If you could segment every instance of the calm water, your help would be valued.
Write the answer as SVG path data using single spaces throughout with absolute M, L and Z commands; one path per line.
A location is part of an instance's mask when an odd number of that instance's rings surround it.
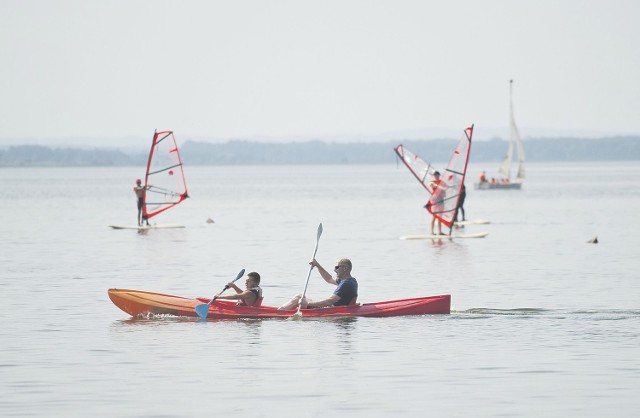
M 424 233 L 427 227 L 424 192 L 403 166 L 250 167 L 186 167 L 191 200 L 157 221 L 186 224 L 184 230 L 114 231 L 106 225 L 135 222 L 134 178 L 142 176 L 140 168 L 56 168 L 2 169 L 0 195 L 1 276 L 0 415 L 14 417 L 40 416 L 81 417 L 299 416 L 304 417 L 337 416 L 372 417 L 436 415 L 450 417 L 487 416 L 602 417 L 640 414 L 640 260 L 640 166 L 636 164 L 529 164 L 527 181 L 522 191 L 475 191 L 468 182 L 467 218 L 491 220 L 491 224 L 466 227 L 467 232 L 489 231 L 487 238 L 437 242 L 398 240 L 401 235 Z M 452 294 L 452 315 L 378 319 L 209 321 L 205 323 L 179 318 L 131 319 L 111 303 L 106 292 L 109 287 L 132 288 L 188 296 L 212 296 L 242 268 L 261 272 L 266 304 L 280 304 L 303 289 L 320 221 L 324 227 L 317 258 L 328 267 L 340 256 L 351 257 L 361 287 L 359 302 L 448 293 Z M 313 271 L 308 291 L 310 297 L 326 296 L 333 290 Z M 470 176 L 474 181 L 480 171 L 491 167 L 471 166 Z M 597 235 L 598 245 L 586 243 Z

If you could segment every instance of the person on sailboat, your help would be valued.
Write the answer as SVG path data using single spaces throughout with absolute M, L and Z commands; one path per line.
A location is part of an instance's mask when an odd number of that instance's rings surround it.
M 433 173 L 433 180 L 430 182 L 429 187 L 432 193 L 432 195 L 429 201 L 425 207 L 426 208 L 432 207 L 434 211 L 438 212 L 442 212 L 444 208 L 444 204 L 445 190 L 446 186 L 440 181 L 440 174 L 438 170 Z M 434 214 L 431 223 L 431 234 L 435 236 L 434 228 L 437 220 L 438 226 L 438 235 L 445 235 L 442 231 L 442 223 Z
M 216 296 L 217 299 L 239 300 L 236 304 L 238 306 L 260 306 L 262 299 L 262 290 L 259 285 L 261 278 L 258 272 L 249 272 L 245 284 L 246 290 L 242 290 L 232 282 L 228 283 L 225 288 L 233 288 L 237 294 Z
M 137 197 L 137 210 L 138 208 L 137 220 L 138 226 L 142 226 L 145 220 L 147 227 L 149 224 L 148 219 L 143 214 L 143 210 L 145 194 L 145 191 L 151 187 L 149 186 L 145 187 L 141 185 L 141 179 L 136 179 L 136 186 L 132 187 Z
M 487 182 L 486 173 L 485 171 L 482 171 L 479 178 L 479 182 L 482 183 Z
M 305 297 L 303 299 L 301 294 L 297 294 L 289 301 L 277 309 L 284 310 L 288 310 L 296 308 L 300 304 L 302 309 L 349 305 L 354 303 L 358 295 L 358 284 L 355 278 L 351 277 L 352 264 L 350 260 L 346 258 L 341 258 L 337 260 L 334 270 L 336 274 L 336 279 L 313 258 L 309 263 L 310 265 L 317 268 L 321 276 L 326 282 L 337 286 L 332 295 L 325 299 L 316 301 Z

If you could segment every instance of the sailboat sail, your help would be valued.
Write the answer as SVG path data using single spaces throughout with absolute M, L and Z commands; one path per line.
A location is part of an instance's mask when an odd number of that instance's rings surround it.
M 401 144 L 393 148 L 398 156 L 424 188 L 431 194 L 432 192 L 429 186 L 432 177 L 436 169 L 428 163 L 423 160 L 417 155 L 416 155 Z
M 149 155 L 145 180 L 145 194 L 143 210 L 146 218 L 151 218 L 171 208 L 184 201 L 188 196 L 185 178 L 182 163 L 173 131 L 155 131 Z
M 473 130 L 473 125 L 465 129 L 463 135 L 457 145 L 447 167 L 435 185 L 434 190 L 426 206 L 428 211 L 448 227 L 451 228 L 455 220 L 458 205 L 465 179 L 470 152 Z
M 507 179 L 510 179 L 511 175 L 511 166 L 514 148 L 517 154 L 519 164 L 516 178 L 520 181 L 524 180 L 525 176 L 523 143 L 522 143 L 518 128 L 515 121 L 513 106 L 513 80 L 510 80 L 510 139 L 508 149 L 498 172 Z
M 507 151 L 500 167 L 498 171 L 502 176 L 506 178 L 510 178 L 511 166 L 513 155 L 514 143 L 510 139 Z
M 517 177 L 520 181 L 524 180 L 525 176 L 524 154 L 523 145 L 519 132 L 518 128 L 515 122 L 513 111 L 513 106 L 511 103 L 511 128 L 510 128 L 512 140 L 517 144 L 518 166 Z

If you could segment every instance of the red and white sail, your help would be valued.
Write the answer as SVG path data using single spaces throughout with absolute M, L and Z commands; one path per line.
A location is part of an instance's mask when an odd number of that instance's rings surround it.
M 409 170 L 430 195 L 426 207 L 429 212 L 449 228 L 453 225 L 466 174 L 473 131 L 473 125 L 465 130 L 454 151 L 447 167 L 440 175 L 440 179 L 436 181 L 434 175 L 437 170 L 429 163 L 423 160 L 417 155 L 409 150 L 401 144 L 395 147 L 395 151 Z
M 463 135 L 457 145 L 447 167 L 440 176 L 440 180 L 434 184 L 431 196 L 426 206 L 427 210 L 449 228 L 453 225 L 466 174 L 472 139 L 473 129 L 473 125 L 464 130 Z
M 145 218 L 151 218 L 183 202 L 188 196 L 186 183 L 182 163 L 173 131 L 155 131 L 149 155 L 145 180 L 145 193 L 143 210 Z
M 396 153 L 414 176 L 427 191 L 430 195 L 432 192 L 429 186 L 433 175 L 436 170 L 433 166 L 405 147 L 401 144 L 394 148 Z

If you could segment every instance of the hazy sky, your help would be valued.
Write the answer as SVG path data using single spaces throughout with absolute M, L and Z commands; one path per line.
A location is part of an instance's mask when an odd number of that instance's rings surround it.
M 513 77 L 516 118 L 524 138 L 535 133 L 637 134 L 640 109 L 640 0 L 403 1 L 347 0 L 303 1 L 228 0 L 178 1 L 143 0 L 112 1 L 0 0 L 0 139 L 27 142 L 65 138 L 149 138 L 155 129 L 175 129 L 178 139 L 209 138 L 218 140 L 254 136 L 274 138 L 290 137 L 373 136 L 405 131 L 436 132 L 434 127 L 459 132 L 470 123 L 475 123 L 477 136 L 508 130 L 509 80 Z

